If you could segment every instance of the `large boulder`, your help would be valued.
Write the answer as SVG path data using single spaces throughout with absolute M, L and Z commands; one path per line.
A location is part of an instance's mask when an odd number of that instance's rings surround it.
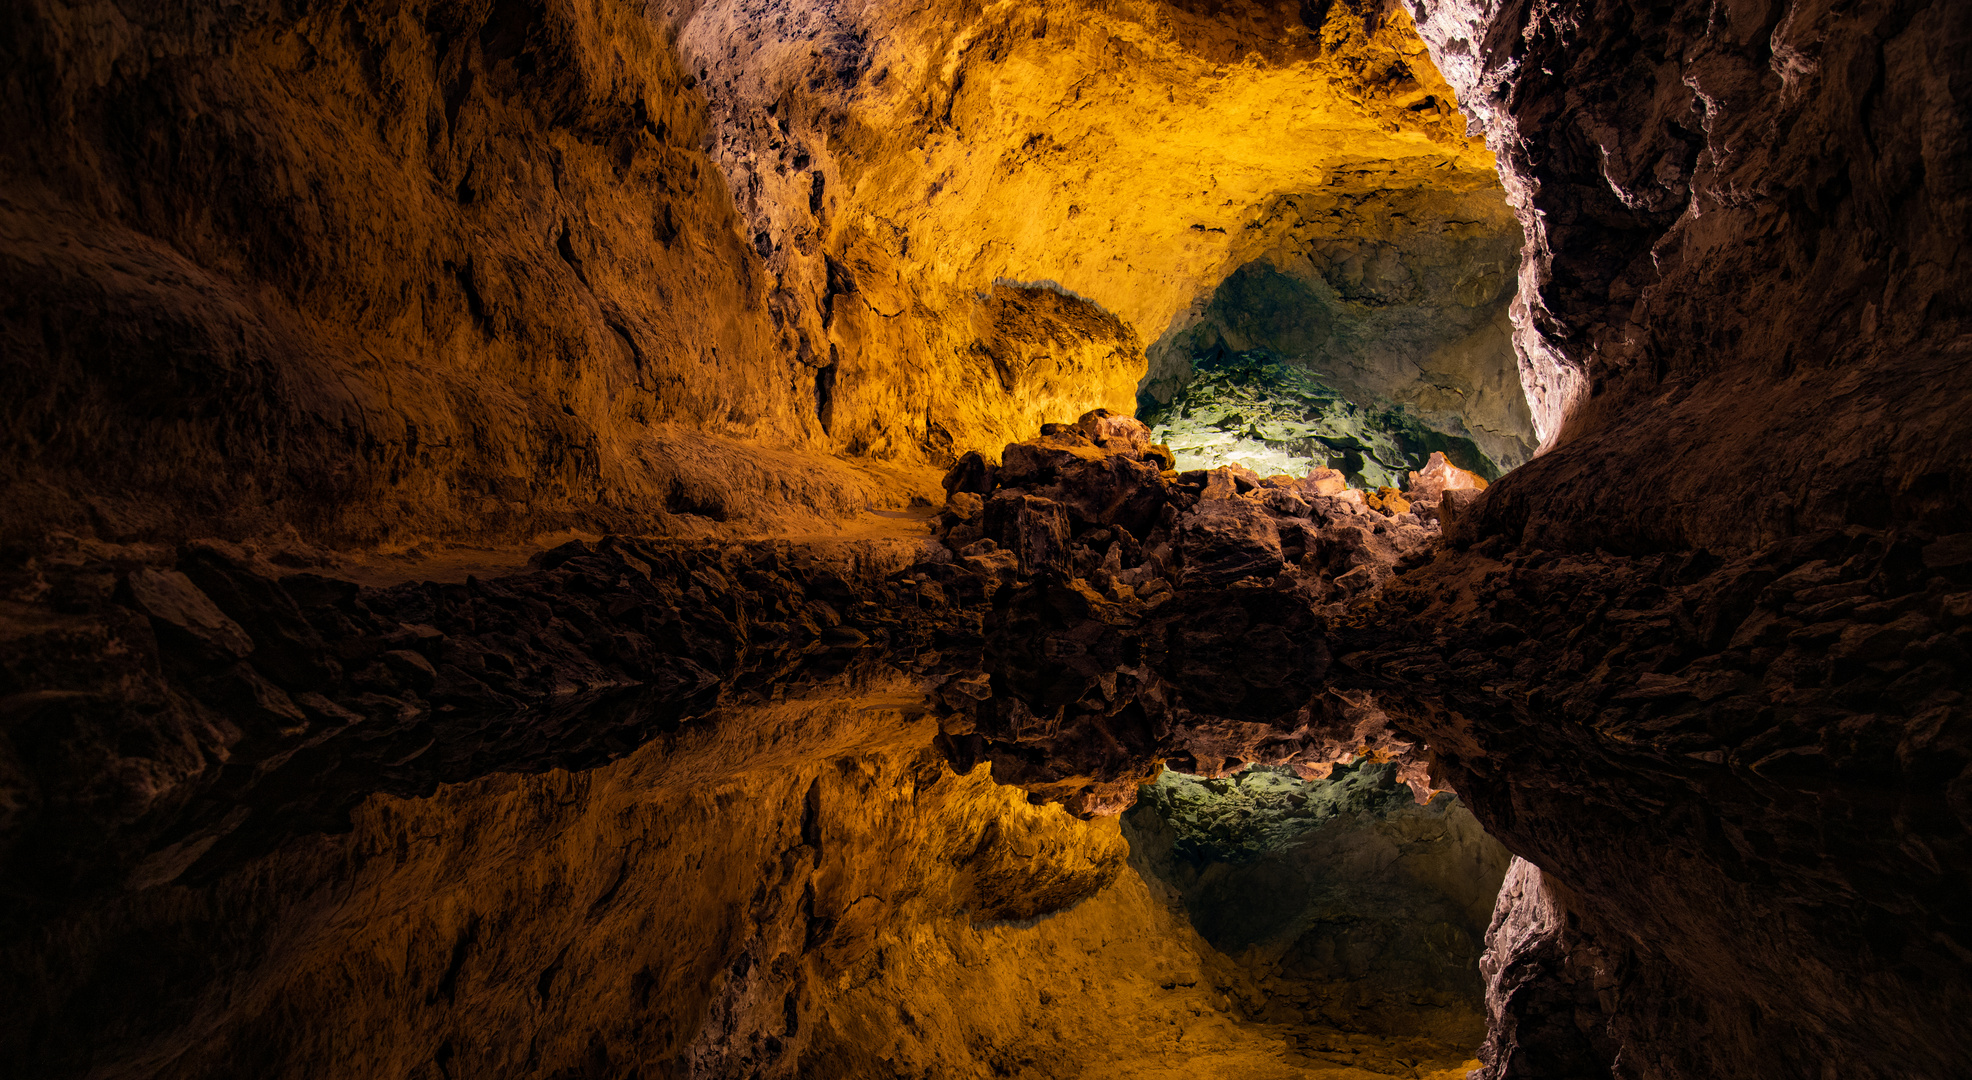
M 1075 427 L 1095 445 L 1110 454 L 1147 454 L 1151 448 L 1151 432 L 1147 426 L 1134 418 L 1102 407 L 1081 415 Z
M 997 484 L 998 467 L 978 451 L 968 451 L 958 459 L 944 477 L 943 486 L 948 495 L 959 493 L 969 493 L 983 497 L 991 494 Z
M 1002 453 L 1002 463 L 998 478 L 1000 484 L 1007 487 L 1040 485 L 1052 481 L 1060 467 L 1079 461 L 1100 461 L 1106 456 L 1103 451 L 1074 430 L 1050 424 L 1043 429 L 1053 429 L 1036 438 L 1006 445 Z
M 1423 470 L 1410 471 L 1406 488 L 1408 502 L 1424 507 L 1434 508 L 1445 491 L 1484 491 L 1489 483 L 1477 474 L 1452 465 L 1442 452 L 1432 452 Z
M 1121 526 L 1137 537 L 1145 536 L 1167 500 L 1167 490 L 1156 464 L 1119 454 L 1094 461 L 1078 460 L 1058 468 L 1056 484 L 1040 489 L 1039 493 L 1064 504 L 1084 526 Z
M 1180 520 L 1180 540 L 1185 563 L 1185 585 L 1224 586 L 1245 577 L 1274 577 L 1285 564 L 1276 522 L 1260 503 L 1238 498 L 1205 500 Z

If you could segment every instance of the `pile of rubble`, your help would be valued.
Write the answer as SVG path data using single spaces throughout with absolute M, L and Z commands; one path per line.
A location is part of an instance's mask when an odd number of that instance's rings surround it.
M 1349 597 L 1384 582 L 1402 560 L 1428 550 L 1444 519 L 1487 483 L 1435 454 L 1403 493 L 1389 486 L 1374 493 L 1348 488 L 1339 470 L 1317 468 L 1302 476 L 1261 476 L 1236 464 L 1209 470 L 1175 472 L 1169 450 L 1151 444 L 1147 426 L 1100 408 L 1071 425 L 1047 424 L 1039 437 L 1007 446 L 997 466 L 977 452 L 966 453 L 944 478 L 949 501 L 940 521 L 940 538 L 964 566 L 1002 582 L 1048 573 L 1059 574 L 1100 602 L 1153 609 L 1180 588 L 1253 586 L 1289 576 L 1318 602 Z
M 987 599 L 978 668 L 954 673 L 941 689 L 949 752 L 961 767 L 990 758 L 996 777 L 1088 813 L 1115 811 L 1164 760 L 1188 772 L 1214 776 L 1252 760 L 1293 766 L 1311 778 L 1363 752 L 1405 761 L 1403 777 L 1421 792 L 1429 788 L 1426 765 L 1369 701 L 1333 692 L 1325 680 L 1331 662 L 1325 612 L 1331 605 L 1361 600 L 1404 567 L 1428 560 L 1440 534 L 1485 482 L 1434 457 L 1405 490 L 1353 491 L 1335 470 L 1262 477 L 1236 465 L 1179 473 L 1143 423 L 1098 409 L 1071 424 L 1045 424 L 1039 437 L 1006 446 L 997 465 L 976 451 L 961 458 L 944 479 L 949 500 L 936 528 L 954 562 L 941 575 L 968 583 Z

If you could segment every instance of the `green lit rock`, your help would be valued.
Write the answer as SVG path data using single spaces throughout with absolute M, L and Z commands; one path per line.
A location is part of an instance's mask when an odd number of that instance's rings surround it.
M 1311 467 L 1342 470 L 1353 487 L 1403 486 L 1407 472 L 1422 468 L 1432 452 L 1443 452 L 1452 463 L 1492 480 L 1518 461 L 1498 462 L 1484 453 L 1472 438 L 1439 429 L 1458 424 L 1440 417 L 1435 427 L 1408 404 L 1365 407 L 1350 400 L 1315 373 L 1262 350 L 1193 358 L 1190 379 L 1167 404 L 1150 406 L 1139 415 L 1153 429 L 1152 440 L 1169 445 L 1179 470 L 1206 469 L 1237 462 L 1263 476 L 1277 474 L 1304 475 Z
M 1264 474 L 1312 462 L 1349 471 L 1356 486 L 1400 485 L 1395 474 L 1420 439 L 1441 435 L 1452 462 L 1491 479 L 1531 458 L 1537 441 L 1512 339 L 1521 232 L 1497 185 L 1456 190 L 1391 190 L 1366 199 L 1328 190 L 1282 196 L 1257 210 L 1225 275 L 1146 349 L 1147 371 L 1139 387 L 1139 417 L 1166 413 L 1201 379 L 1224 383 L 1202 368 L 1247 356 L 1299 369 L 1307 381 L 1270 380 L 1291 400 L 1268 403 L 1265 385 L 1209 386 L 1190 391 L 1194 417 L 1174 416 L 1170 432 L 1193 446 L 1180 468 L 1237 460 Z M 1363 456 L 1359 469 L 1334 459 L 1351 454 Z M 1243 431 L 1233 416 L 1260 422 Z M 1271 406 L 1254 412 L 1252 396 Z M 1469 443 L 1477 455 L 1456 453 Z

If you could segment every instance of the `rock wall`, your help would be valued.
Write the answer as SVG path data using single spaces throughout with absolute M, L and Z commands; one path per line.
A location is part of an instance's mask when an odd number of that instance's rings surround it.
M 1449 550 L 1382 597 L 1391 615 L 1368 615 L 1356 669 L 1394 680 L 1376 699 L 1433 751 L 1439 772 L 1494 835 L 1535 865 L 1569 912 L 1567 934 L 1496 940 L 1500 961 L 1552 967 L 1548 988 L 1501 999 L 1493 1069 L 1513 1076 L 1513 1016 L 1528 1031 L 1559 1008 L 1600 1064 L 1623 1075 L 1951 1076 L 1967 1055 L 1965 885 L 1951 869 L 1972 837 L 1960 806 L 1966 725 L 1958 681 L 1966 528 L 1955 446 L 1964 436 L 1966 294 L 1961 279 L 1935 273 L 1965 247 L 1965 80 L 1952 50 L 1972 26 L 1959 6 L 1918 4 L 1693 6 L 1649 17 L 1617 4 L 1419 5 L 1419 28 L 1502 161 L 1502 180 L 1528 234 L 1514 316 L 1529 397 L 1549 450 L 1459 508 Z
M 277 535 L 285 528 L 338 547 L 491 537 L 513 543 L 547 532 L 807 528 L 901 499 L 932 465 L 1101 405 L 1127 409 L 1144 342 L 1161 332 L 1279 191 L 1356 193 L 1486 174 L 1484 149 L 1464 133 L 1404 14 L 1345 3 L 1303 13 L 1256 3 L 1233 19 L 1145 2 L 1054 13 L 758 4 L 682 6 L 494 0 L 236 5 L 221 12 L 115 3 L 83 10 L 48 0 L 7 13 L 6 316 L 9 537 L 31 547 L 50 529 L 116 541 Z M 816 452 L 899 467 L 786 469 L 774 451 Z M 1199 145 L 1193 132 L 1207 115 L 1240 146 Z M 703 491 L 734 491 L 709 514 Z
M 1972 139 L 1960 51 L 1972 29 L 1961 5 L 1893 2 L 1846 6 L 1775 0 L 1714 8 L 1694 4 L 1642 19 L 1628 5 L 1587 3 L 1414 4 L 1421 34 L 1500 160 L 1501 179 L 1528 235 L 1514 320 L 1534 422 L 1554 450 L 1502 489 L 1486 510 L 1500 529 L 1546 542 L 1624 548 L 1745 547 L 1820 527 L 1911 525 L 1946 534 L 1969 529 L 1964 472 L 1952 466 L 1967 436 L 1967 287 L 1955 267 L 1966 244 Z
M 1266 237 L 1287 237 L 1296 225 L 1277 200 L 1294 191 L 1323 206 L 1393 189 L 1484 186 L 1491 168 L 1481 143 L 1468 137 L 1405 14 L 1377 3 L 1188 5 L 1157 2 L 1087 2 L 1047 10 L 971 3 L 917 8 L 778 0 L 718 0 L 663 8 L 713 113 L 713 151 L 771 276 L 773 312 L 798 354 L 833 377 L 836 438 L 857 446 L 989 449 L 1096 406 L 1132 412 L 1143 343 L 1161 339 Z M 1072 400 L 1000 378 L 982 327 L 1001 288 L 1025 283 L 1087 300 L 1090 320 L 1114 319 L 1129 330 L 1128 355 L 1079 366 L 1084 393 Z
M 745 490 L 767 483 L 716 459 L 723 440 L 767 437 L 798 447 L 816 432 L 811 384 L 774 350 L 758 263 L 739 236 L 724 183 L 700 150 L 707 117 L 661 33 L 626 4 L 551 6 L 516 3 L 238 5 L 210 13 L 196 6 L 19 4 L 7 12 L 5 320 L 8 538 L 20 544 L 52 528 L 121 540 L 277 533 L 285 525 L 334 543 L 408 542 L 420 536 L 524 536 L 573 525 L 650 528 L 694 508 L 689 492 L 710 475 Z M 863 505 L 868 480 L 824 473 L 786 487 L 792 509 L 827 516 Z
M 1267 987 L 1246 987 L 1120 866 L 1114 826 L 1068 821 L 1123 810 L 1163 758 L 1210 777 L 1256 759 L 1318 774 L 1336 760 L 1387 759 L 1420 795 L 1446 786 L 1523 864 L 1491 934 L 1493 1074 L 1564 1067 L 1648 1077 L 1953 1077 L 1970 1057 L 1972 762 L 1965 705 L 1972 542 L 1958 452 L 1966 432 L 1967 14 L 1961 4 L 1425 4 L 1386 20 L 1377 5 L 890 9 L 713 6 L 665 11 L 500 4 L 12 7 L 5 19 L 4 339 L 8 517 L 0 795 L 9 916 L 0 1040 L 41 1074 L 402 1074 L 1083 1071 L 1114 1059 L 1116 1012 L 1148 1072 L 1210 1035 L 1245 1074 L 1342 1064 L 1342 1034 L 1266 1029 Z M 1359 196 L 1486 164 L 1419 58 L 1412 17 L 1493 147 L 1526 239 L 1512 319 L 1541 455 L 1488 489 L 1441 474 L 1367 495 L 1328 475 L 1181 474 L 1119 415 L 1050 424 L 994 462 L 961 452 L 1087 396 L 1128 393 L 1119 368 L 1241 264 L 1233 233 L 1280 192 Z M 378 587 L 295 569 L 292 548 L 104 542 L 296 531 L 340 546 L 410 535 L 525 537 L 551 527 L 786 529 L 909 498 L 912 464 L 957 454 L 936 549 L 865 538 L 813 576 L 772 543 L 563 547 L 505 578 Z

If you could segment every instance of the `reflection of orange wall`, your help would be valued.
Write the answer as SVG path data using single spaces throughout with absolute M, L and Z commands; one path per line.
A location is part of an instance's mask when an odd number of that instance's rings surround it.
M 1130 852 L 1115 818 L 1084 822 L 993 782 L 984 766 L 957 777 L 930 745 L 936 726 L 914 714 L 918 688 L 898 682 L 824 701 L 790 701 L 710 718 L 590 773 L 490 777 L 410 801 L 377 797 L 357 811 L 353 833 L 312 839 L 213 886 L 132 893 L 127 925 L 139 934 L 157 926 L 162 950 L 190 940 L 221 975 L 209 1008 L 173 1036 L 171 1076 L 225 1074 L 249 1059 L 260 1077 L 418 1078 L 583 1075 L 972 1076 L 1046 1060 L 1055 1075 L 1133 1075 L 1204 1055 L 1236 1073 L 1273 1069 L 1289 1029 L 1252 1022 L 1271 1002 L 1253 974 L 1211 950 L 1125 860 Z M 1471 1048 L 1347 1034 L 1301 1023 L 1378 1075 L 1414 1075 L 1398 1057 L 1455 1065 Z M 60 939 L 81 950 L 118 948 L 91 931 Z

